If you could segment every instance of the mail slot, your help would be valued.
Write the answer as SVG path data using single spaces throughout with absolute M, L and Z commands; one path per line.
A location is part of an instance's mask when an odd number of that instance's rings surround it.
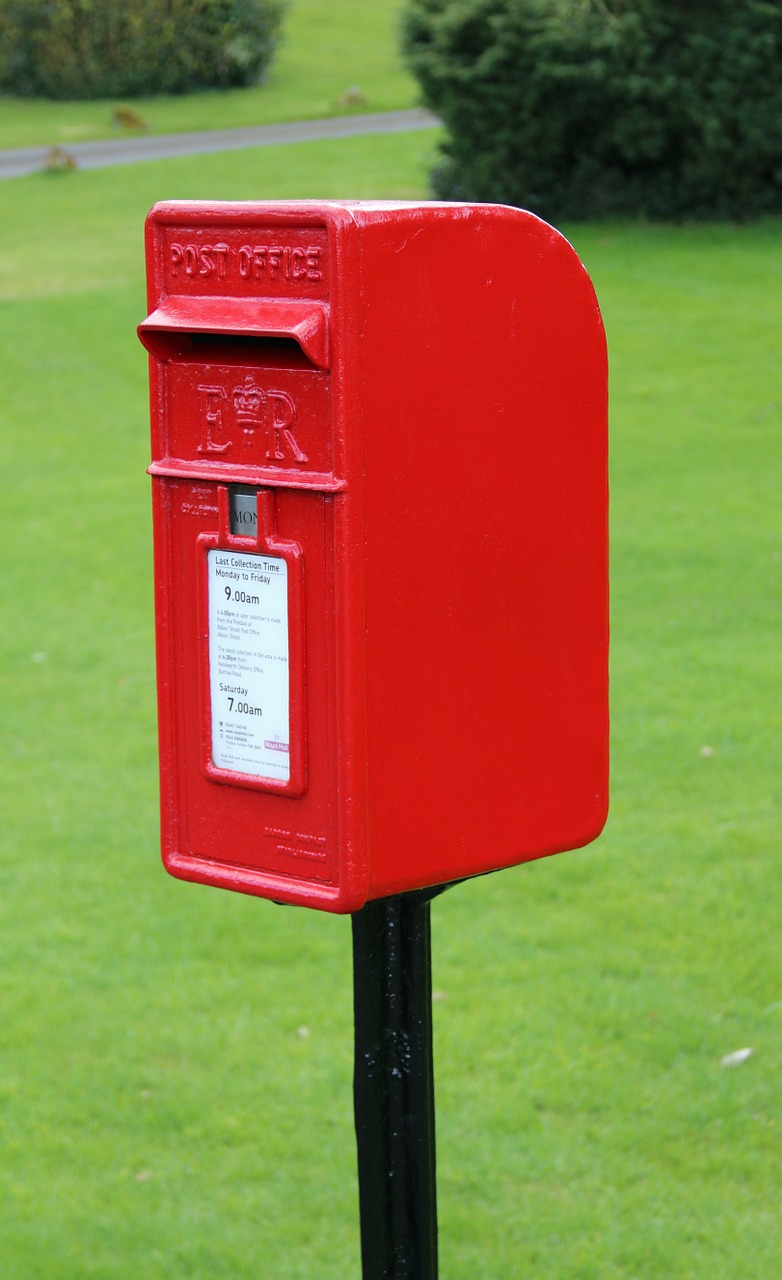
M 290 903 L 350 913 L 369 900 L 468 877 L 587 844 L 601 832 L 607 809 L 607 380 L 604 335 L 594 292 L 576 253 L 557 232 L 527 212 L 500 206 L 348 202 L 236 203 L 169 202 L 154 206 L 147 221 L 148 316 L 138 331 L 150 354 L 153 506 L 163 860 L 173 875 Z

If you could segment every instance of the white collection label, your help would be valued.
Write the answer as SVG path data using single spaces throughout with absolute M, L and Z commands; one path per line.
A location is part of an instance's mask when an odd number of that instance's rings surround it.
M 287 565 L 284 559 L 217 549 L 208 551 L 209 648 L 212 757 L 216 767 L 285 782 L 290 778 L 289 733 L 289 682 Z

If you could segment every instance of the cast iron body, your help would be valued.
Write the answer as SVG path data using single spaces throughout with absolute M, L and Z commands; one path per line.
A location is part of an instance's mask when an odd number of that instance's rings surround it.
M 175 202 L 154 207 L 146 227 L 150 310 L 140 333 L 150 352 L 163 858 L 176 876 L 326 910 L 353 912 L 372 900 L 481 873 L 586 844 L 602 829 L 607 805 L 606 359 L 602 324 L 591 283 L 564 237 L 527 212 L 497 206 L 320 202 L 235 204 Z M 270 563 L 286 584 L 284 672 L 289 728 L 269 738 L 270 771 L 215 759 L 219 708 L 210 645 L 216 564 L 232 565 Z M 249 741 L 265 708 L 238 694 L 245 721 L 224 730 Z M 231 525 L 236 486 L 258 506 L 249 530 Z

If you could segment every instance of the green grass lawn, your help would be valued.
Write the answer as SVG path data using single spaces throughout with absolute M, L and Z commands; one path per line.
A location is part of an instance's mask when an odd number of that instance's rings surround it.
M 316 1280 L 359 1276 L 351 1088 L 350 922 L 168 880 L 158 862 L 145 356 L 133 331 L 143 314 L 142 217 L 154 198 L 423 195 L 431 134 L 299 146 L 0 183 L 5 256 L 0 285 L 4 561 L 0 628 L 3 762 L 0 910 L 0 1256 L 4 1280 Z M 613 809 L 607 832 L 595 846 L 458 887 L 433 904 L 441 1253 L 443 1280 L 766 1280 L 782 1271 L 779 1188 L 782 979 L 779 969 L 779 640 L 782 221 L 757 226 L 678 228 L 607 225 L 568 228 L 599 289 L 611 348 L 613 465 Z M 754 1053 L 741 1067 L 723 1068 L 720 1058 L 746 1045 Z
M 246 126 L 364 111 L 383 111 L 412 107 L 417 101 L 416 85 L 402 65 L 398 50 L 397 28 L 403 0 L 291 0 L 284 24 L 284 37 L 265 84 L 247 89 L 135 100 L 130 105 L 141 114 L 152 134 Z M 0 148 L 60 145 L 119 136 L 113 121 L 114 102 L 105 101 L 65 103 L 0 97 Z M 344 108 L 339 102 L 346 89 L 359 87 L 367 104 Z

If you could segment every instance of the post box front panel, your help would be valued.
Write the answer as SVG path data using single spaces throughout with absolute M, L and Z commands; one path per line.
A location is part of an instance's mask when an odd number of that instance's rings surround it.
M 348 911 L 366 898 L 366 871 L 353 856 L 351 804 L 361 802 L 352 769 L 351 714 L 339 697 L 357 598 L 343 549 L 351 540 L 344 424 L 352 397 L 332 371 L 346 309 L 339 306 L 338 233 L 348 214 L 325 217 L 317 210 L 181 203 L 157 206 L 147 223 L 148 315 L 139 331 L 150 352 L 161 778 L 162 844 L 165 865 L 175 875 L 292 902 Z

